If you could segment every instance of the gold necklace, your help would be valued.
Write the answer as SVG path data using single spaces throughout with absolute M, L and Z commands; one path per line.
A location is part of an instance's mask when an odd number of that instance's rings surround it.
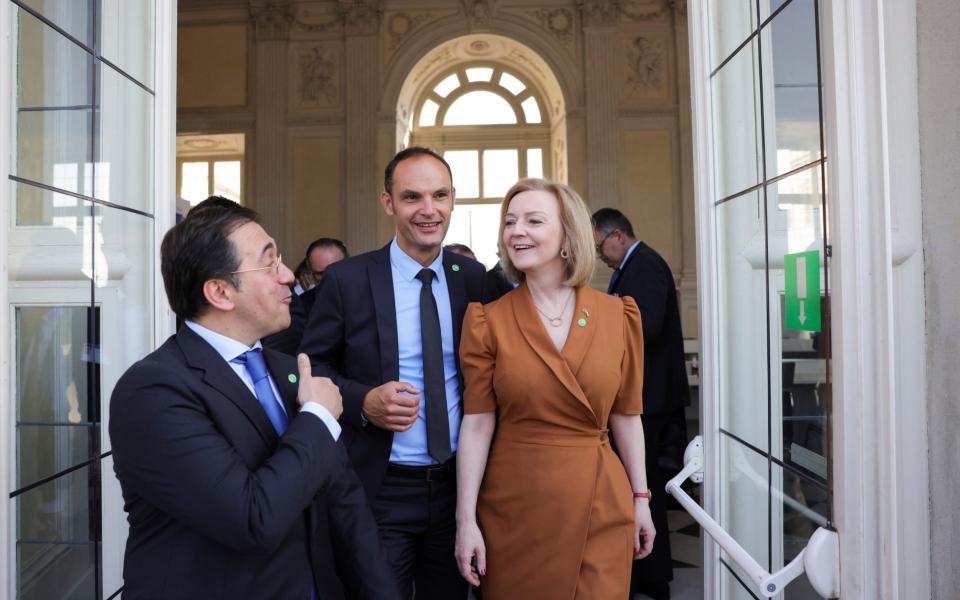
M 551 317 L 542 310 L 540 308 L 535 301 L 533 302 L 536 310 L 547 320 L 550 325 L 554 327 L 560 327 L 563 323 L 563 316 L 573 296 L 575 296 L 575 291 L 572 291 L 569 295 L 558 317 Z

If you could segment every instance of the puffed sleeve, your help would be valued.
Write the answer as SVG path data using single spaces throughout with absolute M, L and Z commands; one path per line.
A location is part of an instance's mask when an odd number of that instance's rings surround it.
M 644 346 L 642 323 L 640 311 L 632 297 L 626 296 L 622 297 L 624 313 L 624 332 L 625 348 L 621 363 L 621 379 L 619 391 L 611 412 L 623 414 L 643 414 L 643 404 Z
M 496 397 L 493 386 L 493 381 L 495 366 L 495 352 L 485 310 L 481 303 L 470 303 L 468 307 L 464 319 L 460 347 L 460 363 L 464 378 L 465 386 L 463 405 L 465 414 L 472 414 L 496 411 Z

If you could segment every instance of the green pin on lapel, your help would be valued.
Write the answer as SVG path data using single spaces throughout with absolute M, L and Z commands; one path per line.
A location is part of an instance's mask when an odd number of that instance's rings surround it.
M 451 268 L 453 270 L 451 271 L 457 272 L 460 270 L 460 266 L 457 264 L 453 264 Z
M 577 324 L 581 327 L 585 327 L 587 323 L 586 319 L 584 318 L 580 318 L 577 322 Z
M 289 374 L 288 377 L 288 381 L 291 383 L 296 383 L 297 381 L 298 380 L 296 375 L 294 374 Z

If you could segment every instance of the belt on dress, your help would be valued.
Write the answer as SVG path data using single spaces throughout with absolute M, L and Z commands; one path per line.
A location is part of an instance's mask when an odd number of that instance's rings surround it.
M 391 476 L 413 479 L 429 482 L 446 480 L 451 477 L 455 476 L 456 456 L 455 455 L 443 463 L 435 465 L 415 466 L 389 463 L 387 469 L 387 474 Z

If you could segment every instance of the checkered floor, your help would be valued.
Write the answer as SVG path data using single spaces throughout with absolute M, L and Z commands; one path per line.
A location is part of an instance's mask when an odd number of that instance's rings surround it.
M 670 540 L 674 571 L 674 580 L 670 583 L 671 600 L 703 600 L 703 576 L 702 563 L 703 557 L 702 534 L 700 527 L 688 513 L 680 508 L 668 511 L 668 520 L 670 532 Z M 634 600 L 648 600 L 648 596 L 641 594 L 635 596 Z

